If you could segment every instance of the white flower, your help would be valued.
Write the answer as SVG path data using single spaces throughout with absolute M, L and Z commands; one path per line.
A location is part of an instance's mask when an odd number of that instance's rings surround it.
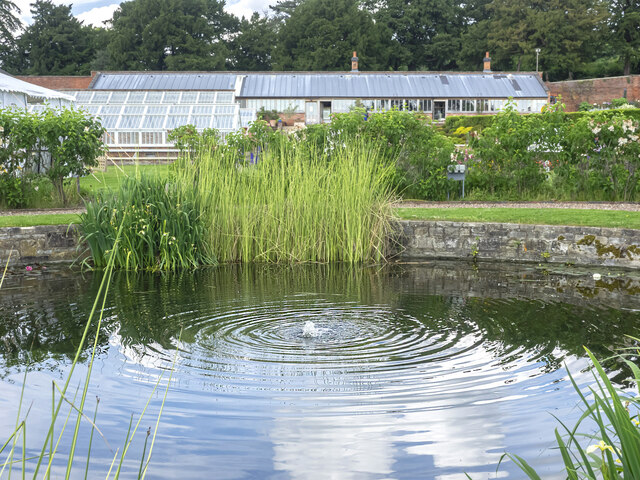
M 84 132 L 88 132 L 89 131 L 89 127 L 87 126 L 84 128 Z
M 626 138 L 622 137 L 618 139 L 618 142 L 619 146 L 622 146 L 629 142 L 628 141 Z
M 4 129 L 1 125 L 0 127 L 0 133 L 3 133 L 4 131 Z
M 608 128 L 609 131 L 613 132 L 614 130 L 614 126 L 612 125 L 611 124 Z
M 601 130 L 600 126 L 598 126 L 594 128 L 593 127 L 592 131 L 594 134 L 598 134 Z

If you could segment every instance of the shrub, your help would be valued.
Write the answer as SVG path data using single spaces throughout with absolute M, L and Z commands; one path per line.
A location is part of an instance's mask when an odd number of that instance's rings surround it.
M 181 154 L 191 155 L 203 148 L 214 148 L 220 142 L 220 135 L 218 130 L 211 128 L 205 128 L 200 133 L 194 125 L 188 124 L 172 129 L 167 136 L 167 140 L 174 143 L 174 146 L 180 150 Z

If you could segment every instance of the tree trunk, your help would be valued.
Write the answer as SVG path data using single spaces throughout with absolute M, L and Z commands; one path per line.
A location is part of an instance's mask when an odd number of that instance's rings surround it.
M 628 56 L 625 57 L 624 70 L 624 75 L 626 76 L 630 75 L 630 57 Z

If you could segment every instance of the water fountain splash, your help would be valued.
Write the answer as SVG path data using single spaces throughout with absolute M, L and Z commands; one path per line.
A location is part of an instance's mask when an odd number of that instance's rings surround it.
M 306 322 L 303 328 L 302 335 L 304 337 L 310 338 L 314 338 L 318 337 L 321 333 L 320 331 L 315 325 L 312 321 L 306 321 Z

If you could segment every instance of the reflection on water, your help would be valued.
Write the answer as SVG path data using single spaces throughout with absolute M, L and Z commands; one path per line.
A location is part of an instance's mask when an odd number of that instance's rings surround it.
M 162 419 L 149 478 L 203 478 L 203 472 L 216 472 L 215 478 L 399 478 L 463 479 L 466 471 L 474 478 L 496 478 L 496 467 L 505 450 L 524 456 L 547 478 L 562 478 L 553 433 L 556 423 L 551 413 L 570 422 L 578 417 L 577 398 L 562 366 L 567 363 L 581 385 L 588 381 L 583 344 L 602 357 L 631 342 L 625 335 L 640 335 L 640 303 L 635 292 L 640 282 L 629 275 L 595 281 L 588 272 L 539 272 L 519 267 L 483 266 L 476 272 L 466 264 L 433 263 L 358 269 L 335 266 L 273 267 L 225 267 L 175 275 L 117 273 L 113 282 L 98 343 L 100 347 L 90 393 L 101 396 L 99 425 L 114 446 L 123 442 L 131 413 L 141 411 L 154 384 L 171 363 L 176 346 L 179 350 L 175 376 Z M 28 440 L 44 438 L 51 379 L 65 377 L 102 276 L 61 271 L 40 275 L 10 277 L 0 296 L 0 431 L 12 431 L 25 363 L 31 363 L 26 400 L 37 403 Z M 108 448 L 98 444 L 94 453 L 96 474 L 111 462 Z M 136 474 L 143 441 L 141 437 L 123 471 Z M 502 465 L 497 477 L 521 478 L 511 464 Z M 622 383 L 626 372 L 618 365 L 610 364 L 611 376 Z M 149 411 L 157 412 L 161 398 L 155 394 Z

